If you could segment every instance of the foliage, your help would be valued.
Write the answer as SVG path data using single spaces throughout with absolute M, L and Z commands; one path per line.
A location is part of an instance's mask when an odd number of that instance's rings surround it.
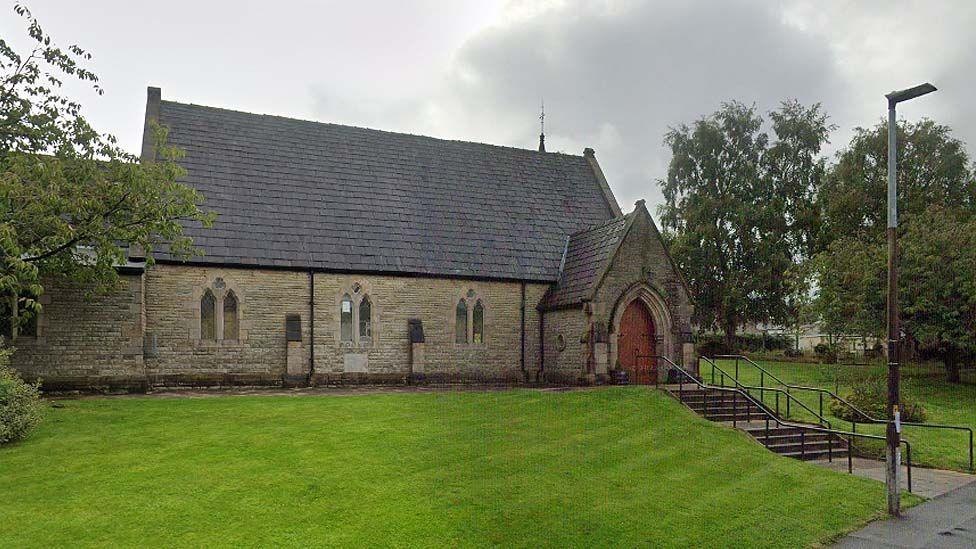
M 925 350 L 945 362 L 950 380 L 959 381 L 959 363 L 976 351 L 976 264 L 976 217 L 966 218 L 965 211 L 934 205 L 909 217 L 900 240 L 899 268 L 903 282 L 899 287 L 902 328 Z M 827 326 L 832 331 L 882 336 L 886 328 L 886 249 L 883 243 L 864 240 L 843 239 L 834 242 L 818 260 L 820 268 L 820 291 L 818 305 Z
M 528 390 L 364 395 L 335 398 L 316 396 L 245 396 L 201 399 L 143 398 L 66 400 L 25 444 L 0 449 L 0 537 L 23 546 L 91 545 L 146 546 L 521 546 L 757 546 L 805 547 L 819 544 L 880 514 L 884 508 L 883 484 L 781 458 L 733 430 L 705 421 L 662 393 L 634 386 L 601 390 L 554 393 Z
M 885 331 L 887 274 L 886 249 L 883 243 L 857 239 L 838 239 L 830 244 L 826 250 L 815 259 L 819 289 L 815 306 L 823 321 L 824 329 L 830 333 L 860 334 L 878 336 L 883 335 Z
M 189 254 L 192 245 L 182 231 L 181 219 L 209 223 L 211 218 L 200 211 L 201 195 L 176 181 L 185 173 L 175 162 L 181 153 L 165 144 L 165 129 L 153 127 L 155 161 L 140 163 L 139 158 L 120 149 L 114 137 L 97 133 L 82 115 L 81 105 L 61 92 L 64 77 L 89 84 L 100 95 L 97 76 L 83 66 L 92 56 L 76 45 L 60 49 L 25 7 L 17 5 L 14 11 L 25 19 L 33 48 L 25 54 L 18 53 L 7 41 L 0 39 L 0 293 L 11 296 L 27 294 L 35 297 L 43 291 L 41 280 L 48 275 L 62 275 L 90 286 L 109 289 L 117 280 L 115 267 L 125 261 L 125 246 L 145 249 L 151 263 L 153 250 L 165 244 L 177 257 Z M 27 313 L 38 307 L 32 298 L 20 305 Z
M 828 345 L 829 344 L 819 343 L 814 347 L 814 351 L 817 356 L 827 364 L 837 364 L 838 352 L 836 346 Z
M 825 238 L 829 241 L 861 241 L 884 242 L 887 219 L 887 122 L 883 121 L 871 129 L 858 128 L 848 146 L 839 153 L 837 162 L 830 170 L 818 198 L 822 209 L 826 227 Z M 976 181 L 970 168 L 970 159 L 962 142 L 951 135 L 951 128 L 929 120 L 914 123 L 899 121 L 897 131 L 898 156 L 897 160 L 899 221 L 906 224 L 933 204 L 957 208 L 971 215 L 976 211 Z
M 958 211 L 934 205 L 915 217 L 908 226 L 902 242 L 901 275 L 907 283 L 900 285 L 901 314 L 905 330 L 924 348 L 939 356 L 945 363 L 950 381 L 959 382 L 960 361 L 976 353 L 976 215 L 966 220 Z
M 959 380 L 959 363 L 976 353 L 976 284 L 972 275 L 976 261 L 976 182 L 964 144 L 952 136 L 950 128 L 927 119 L 916 123 L 902 121 L 898 125 L 899 270 L 900 274 L 899 296 L 902 326 L 909 339 L 917 342 L 923 354 L 937 356 L 945 362 L 950 380 Z M 887 250 L 885 245 L 887 168 L 887 122 L 883 122 L 870 129 L 859 128 L 848 147 L 839 153 L 836 165 L 831 168 L 819 197 L 824 219 L 826 249 L 815 261 L 819 295 L 815 306 L 829 331 L 881 336 L 886 329 Z
M 872 377 L 853 384 L 848 393 L 841 396 L 848 402 L 873 418 L 882 419 L 887 417 L 887 383 L 885 377 Z M 901 402 L 899 406 L 901 421 L 912 422 L 924 422 L 926 418 L 926 410 L 919 401 L 903 392 L 901 396 Z M 838 418 L 848 421 L 862 421 L 866 419 L 838 400 L 831 398 L 830 407 L 831 414 Z
M 11 349 L 0 347 L 0 445 L 21 439 L 27 436 L 30 432 L 42 419 L 42 402 L 40 398 L 40 383 L 30 384 L 23 381 L 17 373 L 9 366 Z
M 724 104 L 719 111 L 688 126 L 673 127 L 664 138 L 672 153 L 667 179 L 660 182 L 665 200 L 659 211 L 665 240 L 694 292 L 696 321 L 705 329 L 719 329 L 725 333 L 729 346 L 737 328 L 748 322 L 784 321 L 797 313 L 787 303 L 787 296 L 794 290 L 782 274 L 811 255 L 819 239 L 819 217 L 812 199 L 824 172 L 824 163 L 817 158 L 830 130 L 819 104 L 806 108 L 795 102 L 784 102 L 780 109 L 770 114 L 775 139 L 771 144 L 768 135 L 762 131 L 763 119 L 753 108 L 734 102 Z
M 792 344 L 790 336 L 780 335 L 746 334 L 736 334 L 730 347 L 724 335 L 714 334 L 697 334 L 694 338 L 697 353 L 702 356 L 712 357 L 718 355 L 740 353 L 753 353 L 765 351 L 785 350 L 791 348 Z

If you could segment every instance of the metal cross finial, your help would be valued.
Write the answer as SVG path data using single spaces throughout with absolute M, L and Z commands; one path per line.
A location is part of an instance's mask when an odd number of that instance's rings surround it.
M 541 105 L 540 114 L 539 118 L 540 122 L 539 149 L 538 147 L 539 152 L 545 152 L 545 145 L 544 122 L 545 115 L 544 108 L 544 100 L 542 100 Z
M 540 120 L 540 133 L 544 135 L 544 120 L 545 116 L 544 105 L 544 99 L 542 99 L 540 109 L 541 110 L 539 118 Z

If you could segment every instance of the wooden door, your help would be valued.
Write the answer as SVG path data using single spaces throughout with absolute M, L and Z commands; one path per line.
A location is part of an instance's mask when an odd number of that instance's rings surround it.
M 623 369 L 628 372 L 630 383 L 641 384 L 653 384 L 656 379 L 656 372 L 654 356 L 656 352 L 656 341 L 655 326 L 650 312 L 640 300 L 634 300 L 625 309 L 621 319 L 618 337 L 618 358 Z

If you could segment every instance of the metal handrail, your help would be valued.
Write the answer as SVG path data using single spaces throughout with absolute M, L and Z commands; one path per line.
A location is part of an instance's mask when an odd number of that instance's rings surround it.
M 716 370 L 720 373 L 722 377 L 721 386 L 725 387 L 724 380 L 727 377 L 733 381 L 737 387 L 747 390 L 760 390 L 760 401 L 764 402 L 764 392 L 769 391 L 777 394 L 776 407 L 776 413 L 779 414 L 779 403 L 778 394 L 784 394 L 787 399 L 787 417 L 789 417 L 789 403 L 791 400 L 801 407 L 809 412 L 818 419 L 820 423 L 825 424 L 827 428 L 832 428 L 831 423 L 823 415 L 816 412 L 804 403 L 788 392 L 778 388 L 758 386 L 748 386 L 743 384 L 736 378 L 734 378 L 722 369 L 712 360 L 707 357 L 700 357 L 712 366 L 712 382 L 714 385 L 714 374 Z
M 854 432 L 848 432 L 816 425 L 805 424 L 782 420 L 776 415 L 763 403 L 757 402 L 751 394 L 741 388 L 708 385 L 665 356 L 659 355 L 653 357 L 663 360 L 674 370 L 681 374 L 679 385 L 679 396 L 683 391 L 684 379 L 686 378 L 705 391 L 712 390 L 724 392 L 732 392 L 740 394 L 757 407 L 766 417 L 766 440 L 768 441 L 770 420 L 779 426 L 800 429 L 803 436 L 803 430 L 809 430 L 834 435 L 838 437 L 847 437 L 849 473 L 853 474 L 853 437 L 885 441 L 885 437 Z M 908 491 L 912 492 L 912 472 L 911 445 L 907 440 L 902 439 L 898 441 L 906 446 L 906 459 Z M 659 378 L 655 375 L 655 386 L 659 385 Z M 832 452 L 828 451 L 828 457 L 832 462 Z
M 714 359 L 736 359 L 736 377 L 738 377 L 738 362 L 741 358 L 759 370 L 763 375 L 768 376 L 789 389 L 811 391 L 820 393 L 820 403 L 821 415 L 823 411 L 823 395 L 826 394 L 843 404 L 858 414 L 864 420 L 860 421 L 851 420 L 852 430 L 856 432 L 856 423 L 871 424 L 889 424 L 892 420 L 875 418 L 865 412 L 834 392 L 824 388 L 790 384 L 785 382 L 745 355 L 717 355 L 711 358 L 703 357 L 715 366 Z M 957 425 L 911 422 L 900 421 L 901 426 L 920 427 L 964 431 L 968 433 L 969 445 L 969 470 L 974 470 L 974 431 L 971 427 Z M 763 377 L 759 385 L 763 385 Z

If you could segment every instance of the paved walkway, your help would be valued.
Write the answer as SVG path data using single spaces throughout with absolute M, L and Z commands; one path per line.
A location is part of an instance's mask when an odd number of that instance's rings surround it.
M 912 470 L 912 493 L 928 498 L 935 498 L 976 481 L 976 475 L 946 470 L 922 468 L 915 466 Z M 886 480 L 885 465 L 883 461 L 854 457 L 853 462 L 853 471 L 855 475 L 883 482 Z M 837 471 L 848 473 L 848 468 L 846 453 L 839 457 L 835 457 L 832 463 L 825 459 L 810 462 Z M 902 489 L 907 491 L 907 467 L 903 466 L 899 478 Z
M 976 481 L 903 512 L 903 517 L 875 522 L 841 540 L 835 547 L 846 548 L 976 548 Z

